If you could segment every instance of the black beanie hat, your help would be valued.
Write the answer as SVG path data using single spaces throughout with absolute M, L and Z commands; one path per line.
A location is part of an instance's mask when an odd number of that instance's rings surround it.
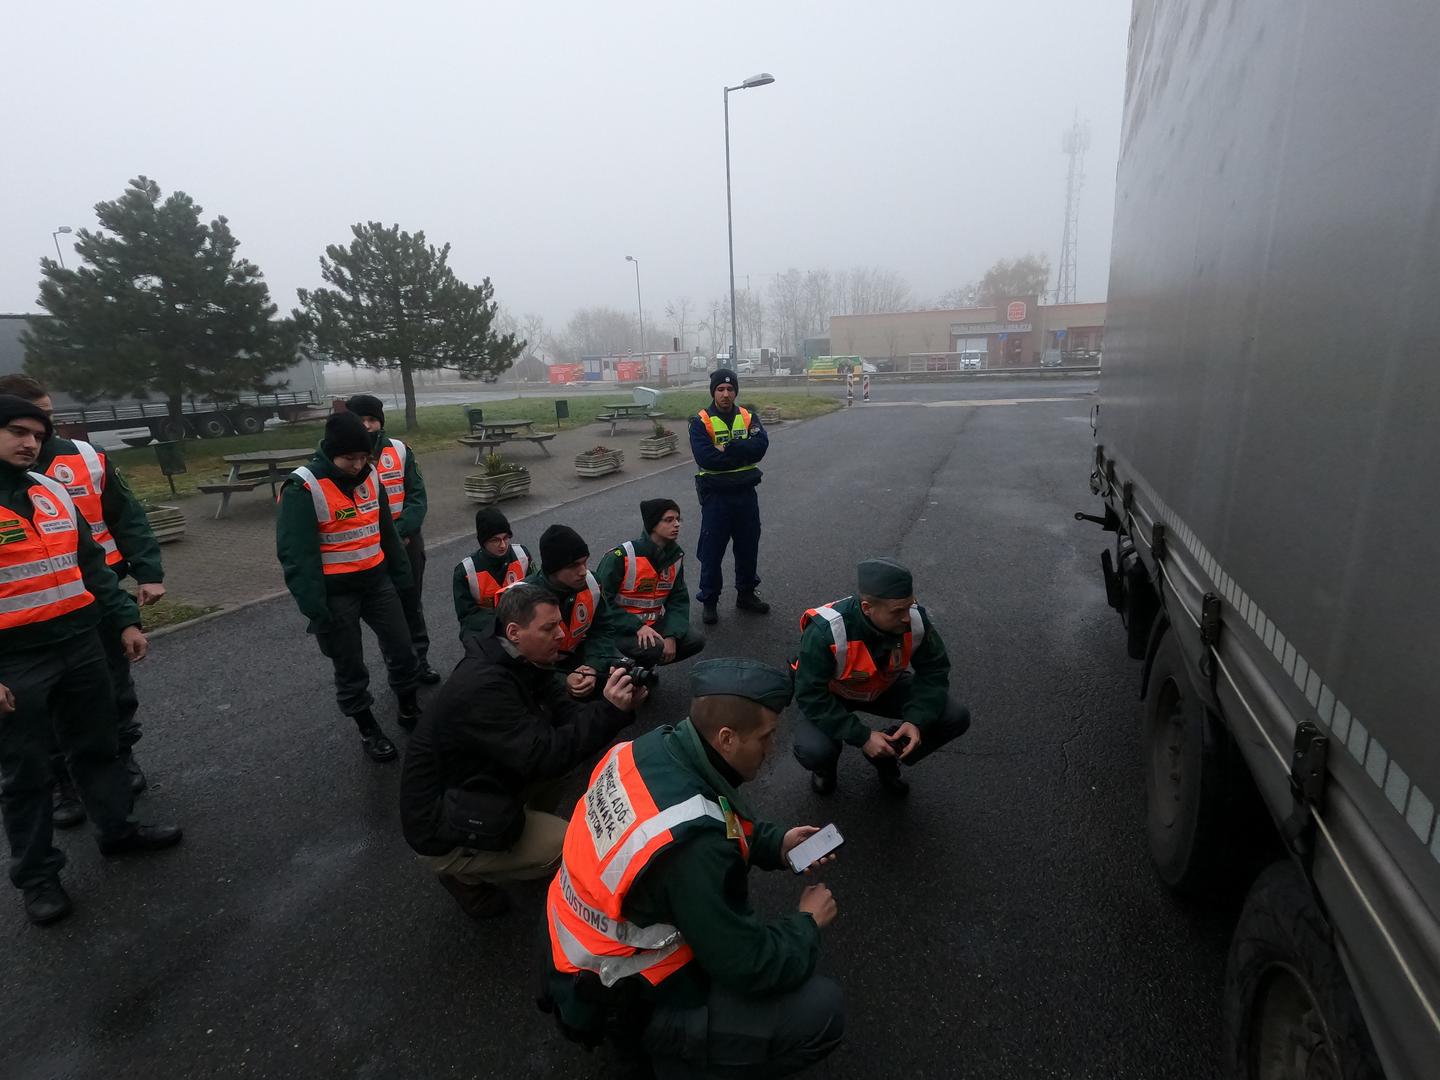
M 38 420 L 45 425 L 45 438 L 49 439 L 54 433 L 53 424 L 48 414 L 37 405 L 20 397 L 11 395 L 0 395 L 0 426 L 7 425 L 13 420 L 19 418 L 28 418 Z
M 331 413 L 326 422 L 322 447 L 326 455 L 332 459 L 338 456 L 354 453 L 371 454 L 373 447 L 373 441 L 359 417 L 351 412 Z
M 728 385 L 735 388 L 738 394 L 738 378 L 735 372 L 729 369 L 722 368 L 715 371 L 710 376 L 709 385 L 712 395 L 719 385 Z
M 589 556 L 589 547 L 577 532 L 568 526 L 557 524 L 549 527 L 542 533 L 539 543 L 542 572 L 549 575 Z
M 643 500 L 640 506 L 643 525 L 647 534 L 653 531 L 667 512 L 673 510 L 679 512 L 680 508 L 676 501 L 666 498 Z
M 382 402 L 377 396 L 362 393 L 354 395 L 347 399 L 345 404 L 348 411 L 360 417 L 371 417 L 379 421 L 383 428 L 384 422 L 384 407 Z
M 476 511 L 475 522 L 477 539 L 482 545 L 490 539 L 503 533 L 511 533 L 511 528 L 508 520 L 502 512 L 491 507 L 483 507 Z

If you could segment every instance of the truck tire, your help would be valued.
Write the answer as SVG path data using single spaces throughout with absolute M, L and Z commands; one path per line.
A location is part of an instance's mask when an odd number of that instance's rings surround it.
M 1142 710 L 1142 740 L 1146 768 L 1147 832 L 1152 860 L 1159 876 L 1169 889 L 1192 898 L 1211 894 L 1220 883 L 1217 869 L 1227 802 L 1224 759 L 1226 733 L 1202 705 L 1193 687 L 1173 628 L 1162 635 L 1150 668 Z
M 264 429 L 264 418 L 261 414 L 254 412 L 243 412 L 233 417 L 233 423 L 237 433 L 247 435 L 261 433 Z
M 151 423 L 151 433 L 157 441 L 175 441 L 182 440 L 193 434 L 188 423 L 182 421 L 178 422 L 166 416 L 166 418 Z
M 220 438 L 232 434 L 231 424 L 223 414 L 213 413 L 199 416 L 195 419 L 194 425 L 201 438 Z
M 1223 1026 L 1223 1076 L 1235 1080 L 1382 1080 L 1384 1075 L 1358 1005 L 1332 941 L 1330 930 L 1304 877 L 1288 859 L 1268 866 L 1257 878 L 1245 902 L 1232 942 L 1227 962 Z

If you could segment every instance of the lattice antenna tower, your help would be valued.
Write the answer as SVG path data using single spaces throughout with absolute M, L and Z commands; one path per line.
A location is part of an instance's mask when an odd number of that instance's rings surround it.
M 1077 114 L 1070 129 L 1062 137 L 1062 152 L 1069 157 L 1066 190 L 1066 208 L 1054 302 L 1061 304 L 1075 302 L 1079 200 L 1084 181 L 1084 155 L 1090 144 L 1090 132 L 1088 124 L 1082 124 Z

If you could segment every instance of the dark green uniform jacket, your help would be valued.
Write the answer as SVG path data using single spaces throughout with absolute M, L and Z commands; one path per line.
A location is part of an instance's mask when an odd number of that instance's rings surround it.
M 86 588 L 96 598 L 94 603 L 49 620 L 0 631 L 0 650 L 9 651 L 51 645 L 88 632 L 105 620 L 117 630 L 140 625 L 139 610 L 133 598 L 120 587 L 118 578 L 106 564 L 104 551 L 93 539 L 88 525 L 80 518 L 77 559 Z M 25 471 L 0 462 L 0 505 L 32 522 L 34 509 L 27 493 L 34 484 Z
M 626 561 L 623 549 L 618 547 L 606 552 L 594 573 L 607 602 L 604 632 L 614 639 L 632 639 L 644 623 L 640 617 L 619 607 L 617 596 L 626 571 Z M 666 599 L 665 613 L 654 627 L 663 637 L 681 637 L 690 626 L 690 601 L 685 584 L 683 562 L 673 587 Z M 638 557 L 648 558 L 657 571 L 661 572 L 683 558 L 683 549 L 676 543 L 660 548 L 648 536 L 632 541 Z
M 832 634 L 826 619 L 814 618 L 803 632 L 796 676 L 796 700 L 805 716 L 827 734 L 855 746 L 863 745 L 871 731 L 827 686 L 836 673 Z M 914 723 L 924 737 L 928 725 L 941 715 L 948 697 L 950 664 L 944 643 L 922 606 L 920 611 L 925 631 L 924 640 L 910 658 L 914 676 L 903 720 Z M 848 639 L 865 643 L 878 667 L 883 669 L 885 658 L 901 649 L 902 636 L 882 633 L 862 614 L 859 597 L 849 597 L 835 603 L 833 608 L 843 616 Z M 864 703 L 851 703 L 853 708 L 864 711 Z
M 712 981 L 743 995 L 756 997 L 784 992 L 800 986 L 815 971 L 821 932 L 811 916 L 796 910 L 772 922 L 760 919 L 749 904 L 747 874 L 751 866 L 765 870 L 780 870 L 783 828 L 756 820 L 747 865 L 737 840 L 728 839 L 724 824 L 707 818 L 685 832 L 641 871 L 621 907 L 624 918 L 642 927 L 661 923 L 676 926 L 694 952 L 694 960 L 652 989 L 640 976 L 632 976 L 636 989 L 653 994 L 655 1002 L 682 1009 L 704 1004 Z M 700 791 L 717 802 L 723 796 L 742 818 L 755 821 L 745 800 L 722 774 L 688 718 L 675 728 L 661 727 L 634 740 L 635 761 L 661 808 Z M 580 1031 L 593 1030 L 598 1022 L 594 1003 L 577 991 L 576 980 L 550 966 L 548 988 L 567 1025 Z
M 420 532 L 427 514 L 428 504 L 425 486 L 413 447 L 407 442 L 404 478 L 404 501 L 401 515 L 394 519 L 396 530 L 402 540 Z M 381 430 L 375 434 L 375 454 L 389 446 L 392 440 Z
M 494 623 L 494 607 L 480 607 L 471 592 L 462 562 L 456 564 L 452 577 L 452 590 L 454 605 L 462 637 L 471 634 L 487 637 L 493 633 Z M 470 555 L 479 574 L 489 573 L 498 586 L 503 583 L 506 570 L 517 558 L 513 546 L 509 548 L 504 556 L 498 557 L 491 554 L 482 546 Z
M 330 594 L 363 589 L 371 575 L 388 573 L 397 589 L 407 588 L 411 582 L 410 562 L 386 506 L 383 492 L 378 483 L 380 506 L 379 523 L 383 562 L 369 570 L 351 573 L 324 575 L 320 556 L 319 529 L 313 499 L 302 483 L 292 476 L 285 480 L 281 490 L 277 519 L 277 553 L 287 585 L 300 610 L 311 622 L 311 631 L 324 631 L 330 617 L 327 598 Z M 336 467 L 322 450 L 318 450 L 306 465 L 318 479 L 330 479 L 351 498 L 356 487 L 374 471 L 368 464 L 359 476 L 351 477 Z
M 164 582 L 160 546 L 149 524 L 144 508 L 116 469 L 109 455 L 105 454 L 105 483 L 101 498 L 102 515 L 124 560 L 111 568 L 121 579 L 128 574 L 141 584 L 158 584 Z M 42 445 L 35 470 L 44 474 L 57 456 L 77 454 L 75 442 L 54 435 Z

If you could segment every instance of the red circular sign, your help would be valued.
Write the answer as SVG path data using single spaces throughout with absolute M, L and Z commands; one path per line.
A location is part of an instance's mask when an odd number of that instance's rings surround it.
M 1027 308 L 1025 303 L 1021 301 L 1013 301 L 1008 305 L 1007 312 L 1007 321 L 1014 322 L 1021 322 L 1025 320 Z

